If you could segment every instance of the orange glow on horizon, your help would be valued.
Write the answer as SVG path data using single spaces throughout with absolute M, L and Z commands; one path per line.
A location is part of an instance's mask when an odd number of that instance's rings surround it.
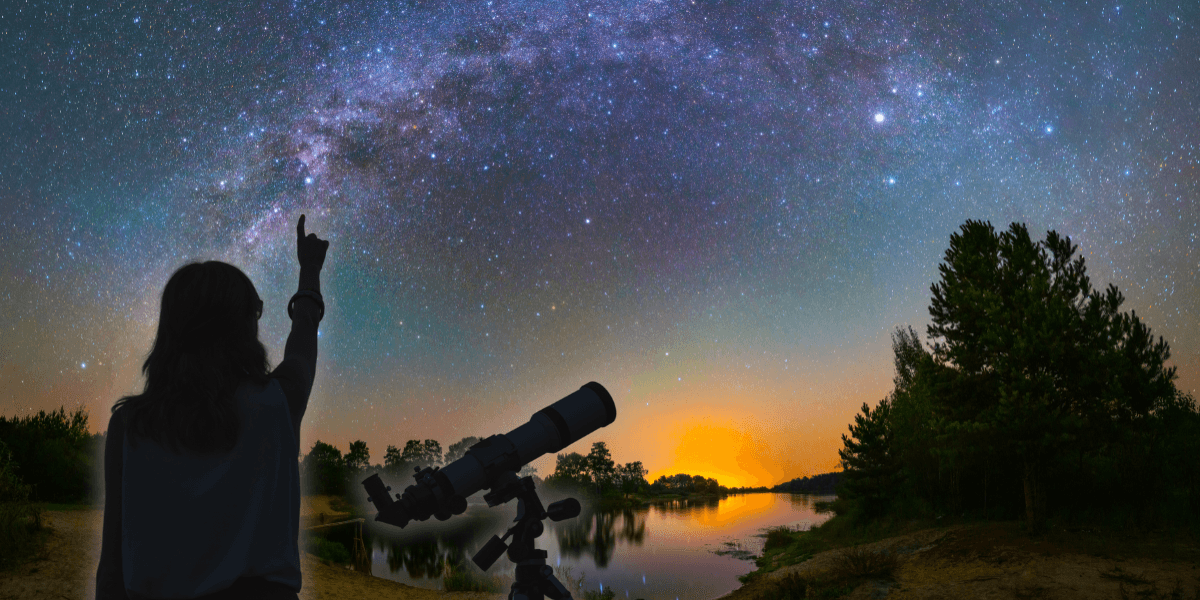
M 732 414 L 719 417 L 710 415 L 686 417 L 676 422 L 668 438 L 675 441 L 669 466 L 649 473 L 647 479 L 652 482 L 660 477 L 683 473 L 716 479 L 722 486 L 735 487 L 767 485 L 761 482 L 778 480 L 779 474 L 764 461 L 772 452 L 762 432 L 751 427 L 737 426 Z
M 710 371 L 689 384 L 664 383 L 649 375 L 634 379 L 623 387 L 637 390 L 620 398 L 626 408 L 626 426 L 598 433 L 593 440 L 605 440 L 618 464 L 634 460 L 641 461 L 648 472 L 646 478 L 651 484 L 660 477 L 682 473 L 716 479 L 724 487 L 771 487 L 795 478 L 837 470 L 840 436 L 853 416 L 853 410 L 833 409 L 820 398 L 835 397 L 842 389 L 817 387 L 785 403 L 774 399 L 766 386 L 747 381 L 731 383 L 729 376 Z M 552 462 L 546 472 L 554 471 Z M 863 379 L 857 372 L 852 377 Z

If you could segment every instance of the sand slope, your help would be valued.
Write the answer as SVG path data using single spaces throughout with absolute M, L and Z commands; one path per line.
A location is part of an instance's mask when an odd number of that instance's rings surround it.
M 863 583 L 848 598 L 855 600 L 878 599 L 896 600 L 1021 599 L 1102 600 L 1132 598 L 1189 600 L 1200 597 L 1200 551 L 1196 547 L 1158 539 L 1144 540 L 1063 535 L 1034 539 L 1015 532 L 1013 526 L 1002 524 L 982 524 L 925 530 L 864 545 L 864 549 L 889 552 L 902 558 L 892 580 Z M 842 550 L 825 551 L 802 563 L 785 567 L 766 575 L 766 582 L 778 580 L 790 573 L 807 574 L 831 570 Z M 768 588 L 764 581 L 756 581 L 721 598 L 721 600 L 757 600 Z

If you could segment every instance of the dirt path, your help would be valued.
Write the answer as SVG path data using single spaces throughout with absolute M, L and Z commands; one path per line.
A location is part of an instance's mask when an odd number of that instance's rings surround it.
M 849 598 L 855 600 L 878 599 L 896 600 L 1021 599 L 1120 600 L 1127 598 L 1186 600 L 1200 597 L 1200 550 L 1193 544 L 1128 539 L 1060 535 L 1032 541 L 1009 526 L 987 524 L 931 529 L 862 546 L 873 551 L 885 551 L 902 557 L 892 581 L 869 582 L 859 586 Z M 842 551 L 836 550 L 818 554 L 804 563 L 783 568 L 767 575 L 765 581 L 755 582 L 725 596 L 719 600 L 756 600 L 774 582 L 790 573 L 805 574 L 827 571 L 834 565 Z
M 102 510 L 78 510 L 74 511 L 46 511 L 43 522 L 52 529 L 45 548 L 40 558 L 18 568 L 15 572 L 0 574 L 0 600 L 32 599 L 45 600 L 91 600 L 95 598 L 95 579 L 99 561 L 102 521 Z M 507 596 L 459 592 L 446 592 L 415 587 L 322 564 L 310 554 L 301 554 L 302 589 L 299 595 L 301 600 L 449 600 L 493 600 Z

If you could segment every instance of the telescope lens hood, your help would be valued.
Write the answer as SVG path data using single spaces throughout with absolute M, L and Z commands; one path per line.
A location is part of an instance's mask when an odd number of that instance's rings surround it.
M 597 394 L 604 406 L 606 413 L 607 419 L 602 426 L 606 426 L 614 422 L 616 417 L 616 409 L 614 400 L 607 390 L 600 384 L 596 382 L 590 382 L 581 387 L 589 389 Z

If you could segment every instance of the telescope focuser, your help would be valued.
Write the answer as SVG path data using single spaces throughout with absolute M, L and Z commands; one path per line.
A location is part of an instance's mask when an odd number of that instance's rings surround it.
M 409 486 L 393 501 L 390 495 L 391 487 L 385 486 L 378 474 L 374 474 L 362 482 L 372 503 L 376 506 L 378 513 L 375 520 L 403 528 L 410 520 L 425 521 L 432 515 L 440 521 L 448 520 L 451 516 L 463 513 L 468 505 L 465 498 L 446 491 L 449 486 L 443 484 L 438 467 L 414 467 L 416 484 Z

